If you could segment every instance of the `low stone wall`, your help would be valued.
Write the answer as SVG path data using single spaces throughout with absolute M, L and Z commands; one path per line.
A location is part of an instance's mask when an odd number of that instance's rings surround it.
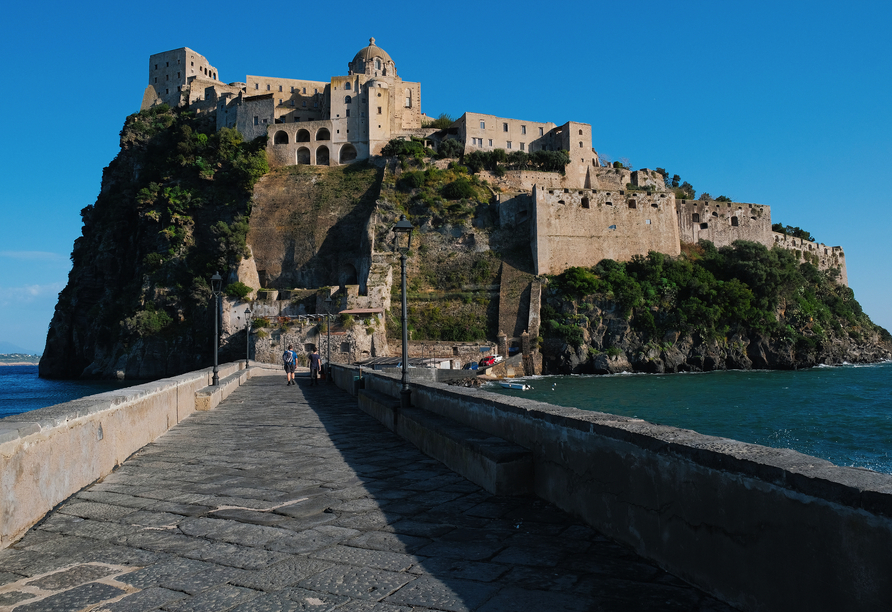
M 412 404 L 532 450 L 535 494 L 580 517 L 610 537 L 626 543 L 667 570 L 743 610 L 892 610 L 892 476 L 854 468 L 843 468 L 791 450 L 770 448 L 653 424 L 640 420 L 558 406 L 466 388 L 412 381 Z M 400 380 L 383 373 L 364 373 L 364 387 L 396 398 Z
M 212 369 L 208 368 L 178 376 L 100 394 L 0 419 L 0 549 L 10 545 L 54 507 L 84 487 L 108 474 L 132 454 L 161 435 L 194 412 L 196 408 L 196 392 L 211 384 Z M 219 365 L 220 379 L 232 375 L 245 366 L 243 361 Z

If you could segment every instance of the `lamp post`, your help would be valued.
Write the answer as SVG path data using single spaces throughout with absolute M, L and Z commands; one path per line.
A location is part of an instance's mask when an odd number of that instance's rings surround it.
M 217 386 L 219 383 L 218 364 L 219 342 L 218 322 L 221 306 L 220 302 L 222 294 L 222 278 L 217 271 L 211 278 L 212 292 L 215 298 L 214 331 L 214 361 L 212 381 L 212 385 Z
M 407 320 L 407 302 L 406 269 L 407 253 L 410 247 L 411 241 L 412 224 L 406 218 L 404 214 L 393 228 L 395 245 L 401 256 L 401 291 L 402 311 L 401 315 L 402 325 L 402 386 L 400 398 L 401 408 L 407 408 L 411 405 L 410 400 L 411 391 L 408 384 L 408 343 Z
M 249 367 L 250 349 L 250 341 L 251 319 L 252 312 L 249 307 L 245 309 L 246 327 L 246 356 L 245 367 L 246 371 Z
M 330 334 L 331 312 L 331 306 L 333 301 L 330 294 L 325 300 L 326 308 L 326 318 L 328 323 L 327 330 L 327 363 L 326 367 L 327 371 L 327 381 L 330 383 L 332 379 L 331 364 L 331 356 L 330 358 L 331 350 Z

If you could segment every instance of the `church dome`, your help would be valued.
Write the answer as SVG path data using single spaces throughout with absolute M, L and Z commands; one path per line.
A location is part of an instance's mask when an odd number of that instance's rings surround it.
M 387 52 L 375 45 L 375 39 L 370 37 L 368 46 L 360 50 L 354 57 L 352 61 L 348 64 L 349 74 L 367 74 L 377 76 L 396 76 L 395 64 Z

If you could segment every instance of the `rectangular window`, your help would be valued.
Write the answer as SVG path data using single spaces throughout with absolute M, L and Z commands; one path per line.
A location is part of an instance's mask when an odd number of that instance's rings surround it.
M 283 90 L 283 89 L 282 85 L 279 85 L 279 92 L 282 92 Z
M 279 99 L 279 105 L 282 105 L 283 104 L 283 100 L 281 99 Z
M 527 126 L 523 125 L 521 127 L 521 134 L 526 134 L 526 127 Z
M 302 104 L 303 107 L 307 107 L 307 103 L 305 99 Z
M 271 91 L 271 85 L 269 84 L 267 84 L 267 91 Z
M 293 93 L 294 93 L 294 86 L 291 86 L 290 88 L 290 92 Z
M 346 117 L 350 117 L 350 109 L 346 109 Z
M 489 139 L 488 143 L 491 148 L 493 145 L 493 140 L 491 139 Z
M 544 128 L 540 127 L 539 128 L 539 136 L 543 136 L 544 134 Z
M 314 102 L 314 108 L 317 108 L 318 106 L 318 102 Z
M 181 78 L 181 73 L 179 72 L 177 72 L 177 77 L 178 79 Z
M 155 84 L 156 83 L 157 83 L 158 80 L 156 76 L 154 79 Z
M 259 90 L 259 83 L 255 83 L 255 90 Z
M 259 118 L 258 116 L 254 116 L 254 125 L 259 125 Z
M 377 107 L 377 114 L 381 115 L 382 113 L 382 107 L 378 106 L 380 107 Z
M 504 132 L 508 132 L 508 125 L 507 123 L 503 123 L 503 130 Z
M 525 151 L 525 143 L 520 143 L 520 149 L 521 151 Z
M 290 106 L 293 107 L 295 106 L 295 102 L 294 100 L 290 100 Z
M 485 123 L 484 121 L 480 121 L 480 129 L 485 129 Z
M 512 149 L 512 143 L 511 141 L 507 141 L 507 149 Z
M 302 90 L 302 93 L 305 94 L 306 94 L 306 90 L 305 86 Z

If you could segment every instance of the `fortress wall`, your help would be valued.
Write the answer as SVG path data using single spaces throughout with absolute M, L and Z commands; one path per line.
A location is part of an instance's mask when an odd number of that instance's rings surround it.
M 680 253 L 674 195 L 665 193 L 657 193 L 569 189 L 546 189 L 535 186 L 533 193 L 534 203 L 531 241 L 536 275 L 555 274 L 574 266 L 591 267 L 604 258 L 627 262 L 635 254 L 645 254 L 651 250 L 675 256 Z
M 648 423 L 642 420 L 564 407 L 414 379 L 410 380 L 412 404 L 532 451 L 535 495 L 579 517 L 609 537 L 629 545 L 670 572 L 742 610 L 874 611 L 892 609 L 892 475 L 839 466 L 789 450 L 770 448 Z M 398 398 L 400 386 L 399 375 L 363 372 L 364 388 Z M 334 366 L 334 382 L 351 393 L 356 368 Z
M 818 258 L 817 268 L 823 271 L 838 267 L 840 271 L 839 282 L 848 286 L 845 255 L 842 246 L 829 246 L 822 243 L 815 243 L 775 232 L 770 232 L 771 238 L 768 247 L 775 245 L 793 251 L 797 254 L 802 261 L 806 261 L 806 254 L 810 255 L 810 263 L 815 263 L 813 258 Z
M 337 134 L 338 121 L 320 120 L 289 124 L 268 124 L 268 135 L 267 154 L 271 166 L 304 165 L 339 165 L 340 153 L 345 146 L 352 146 L 356 151 L 356 157 L 352 161 L 360 161 L 369 158 L 369 144 L 364 142 L 346 143 L 346 134 Z M 328 162 L 324 163 L 320 149 L 324 147 L 328 152 Z M 320 133 L 323 128 L 329 131 L 329 139 Z M 277 139 L 283 140 L 287 137 L 287 144 L 277 144 Z M 308 141 L 298 141 L 299 138 L 308 138 Z
M 211 384 L 212 369 L 208 368 L 178 376 L 101 394 L 0 419 L 0 548 L 5 548 L 15 541 L 55 506 L 86 486 L 108 474 L 132 454 L 190 415 L 196 408 L 195 392 Z M 221 365 L 218 370 L 221 380 L 245 366 L 242 361 Z
M 771 249 L 773 242 L 771 236 L 771 215 L 769 206 L 755 204 L 693 200 L 676 200 L 680 239 L 686 242 L 695 243 L 702 239 L 712 241 L 716 247 L 728 246 L 736 240 L 746 240 L 760 243 Z
M 326 82 L 247 75 L 246 80 L 246 96 L 272 94 L 274 101 L 274 118 L 289 123 L 294 123 L 299 121 L 318 120 L 326 118 L 330 104 L 330 84 Z

